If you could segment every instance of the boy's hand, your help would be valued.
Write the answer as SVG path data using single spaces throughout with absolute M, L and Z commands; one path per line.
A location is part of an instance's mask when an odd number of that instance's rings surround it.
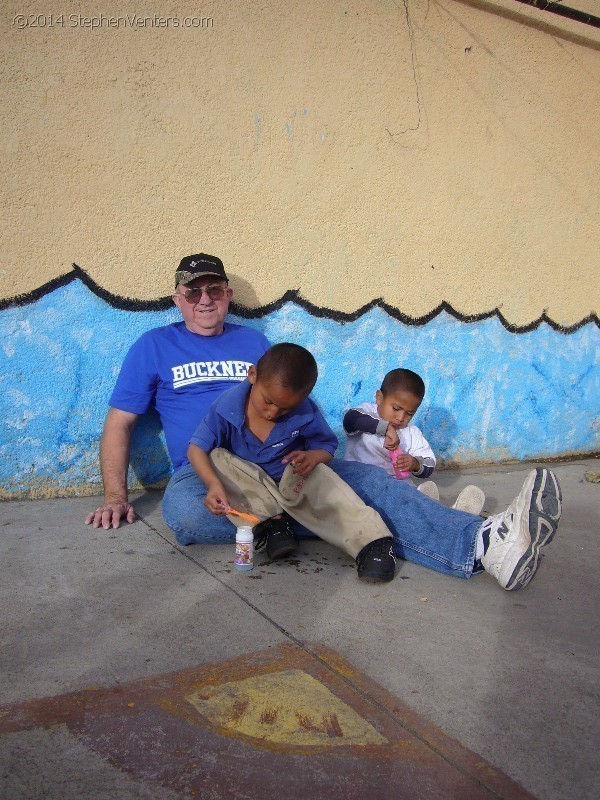
M 289 463 L 292 467 L 293 474 L 299 474 L 303 479 L 307 477 L 318 463 L 327 463 L 333 456 L 326 451 L 318 450 L 301 451 L 299 450 L 290 452 L 282 459 L 282 463 Z
M 385 436 L 384 443 L 385 448 L 391 451 L 395 449 L 399 446 L 399 439 L 398 434 L 395 428 L 390 424 L 387 429 Z
M 224 488 L 220 485 L 208 489 L 204 502 L 205 506 L 215 515 L 225 515 L 229 507 L 229 503 Z
M 398 456 L 395 460 L 395 465 L 398 470 L 402 472 L 414 472 L 420 470 L 420 464 L 418 460 L 412 456 L 408 454 L 403 454 Z

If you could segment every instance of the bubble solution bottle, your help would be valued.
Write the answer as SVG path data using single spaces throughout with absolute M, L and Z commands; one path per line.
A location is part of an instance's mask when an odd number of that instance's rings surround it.
M 396 464 L 396 458 L 404 453 L 399 446 L 395 450 L 391 451 L 388 450 L 388 453 L 392 461 L 394 471 L 396 478 L 401 479 L 405 479 L 410 477 L 411 473 L 407 471 L 401 471 L 397 469 Z
M 237 570 L 253 570 L 253 531 L 251 526 L 241 526 L 237 528 L 235 556 L 234 565 Z

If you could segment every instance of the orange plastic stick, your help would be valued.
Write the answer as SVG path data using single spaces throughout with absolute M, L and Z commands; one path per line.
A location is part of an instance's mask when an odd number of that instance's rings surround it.
M 230 514 L 246 519 L 255 524 L 259 523 L 259 519 L 253 515 L 238 511 L 234 509 L 230 508 L 225 513 Z

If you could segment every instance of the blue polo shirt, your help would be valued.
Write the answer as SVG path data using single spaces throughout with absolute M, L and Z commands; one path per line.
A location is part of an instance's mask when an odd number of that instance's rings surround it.
M 287 465 L 281 463 L 284 456 L 295 450 L 308 450 L 321 449 L 333 454 L 338 446 L 337 438 L 326 422 L 317 406 L 309 397 L 292 410 L 277 420 L 266 441 L 262 442 L 247 428 L 245 411 L 246 401 L 252 384 L 246 381 L 224 392 L 212 405 L 207 414 L 189 441 L 208 453 L 219 447 L 224 448 L 241 458 L 258 465 L 276 480 L 280 480 Z

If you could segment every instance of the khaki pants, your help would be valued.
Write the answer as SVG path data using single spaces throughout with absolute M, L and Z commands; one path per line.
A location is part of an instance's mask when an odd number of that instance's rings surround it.
M 318 464 L 306 479 L 293 474 L 291 465 L 287 466 L 279 485 L 260 467 L 242 459 L 221 448 L 216 448 L 210 455 L 213 466 L 226 491 L 228 500 L 233 508 L 254 514 L 262 521 L 284 511 L 322 539 L 342 549 L 353 558 L 370 542 L 385 537 L 392 537 L 390 532 L 377 512 L 365 504 L 346 483 L 324 464 Z M 229 519 L 236 526 L 244 525 L 243 519 L 230 515 Z

